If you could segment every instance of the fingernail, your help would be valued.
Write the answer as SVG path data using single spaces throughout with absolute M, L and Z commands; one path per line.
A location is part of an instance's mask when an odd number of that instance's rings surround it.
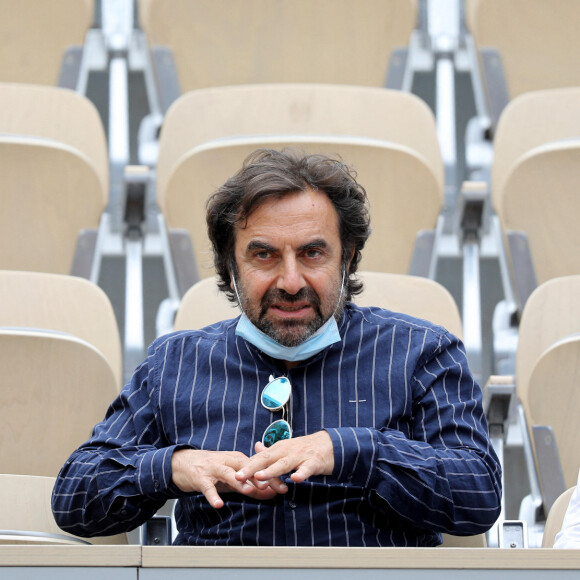
M 285 484 L 283 482 L 280 486 L 280 490 L 282 491 L 286 491 L 288 490 L 288 486 Z

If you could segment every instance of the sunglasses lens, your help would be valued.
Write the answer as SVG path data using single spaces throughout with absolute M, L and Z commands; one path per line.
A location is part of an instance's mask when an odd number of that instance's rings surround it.
M 264 407 L 270 410 L 277 410 L 282 408 L 289 400 L 291 391 L 291 385 L 288 379 L 284 377 L 279 377 L 269 382 L 263 389 L 261 399 Z
M 278 441 L 291 438 L 292 434 L 290 426 L 288 422 L 284 420 L 277 420 L 270 425 L 265 431 L 262 439 L 262 443 L 265 447 L 269 447 Z

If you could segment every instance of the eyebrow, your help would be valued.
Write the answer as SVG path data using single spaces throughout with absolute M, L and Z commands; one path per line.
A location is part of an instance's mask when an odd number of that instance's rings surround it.
M 256 240 L 252 240 L 247 247 L 247 251 L 264 250 L 276 252 L 276 248 L 268 243 Z M 303 246 L 298 247 L 299 251 L 304 251 L 310 249 L 322 248 L 326 248 L 328 245 L 326 241 L 322 239 L 317 239 L 302 245 Z
M 301 246 L 300 246 L 299 250 L 302 251 L 310 249 L 326 248 L 328 246 L 327 242 L 323 239 L 317 239 L 312 241 Z
M 264 242 L 256 241 L 257 240 L 253 240 L 248 244 L 247 249 L 247 251 L 261 250 L 276 251 L 276 248 L 271 245 Z

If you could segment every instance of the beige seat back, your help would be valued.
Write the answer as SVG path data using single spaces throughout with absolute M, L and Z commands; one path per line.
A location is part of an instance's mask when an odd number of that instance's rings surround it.
M 509 92 L 512 98 L 516 96 L 532 90 L 570 86 L 580 86 L 580 36 L 577 29 L 580 21 L 580 3 L 574 0 L 466 0 L 466 16 L 469 29 L 473 35 L 478 47 L 491 47 L 500 51 Z
M 362 271 L 357 273 L 357 277 L 364 283 L 364 291 L 353 299 L 359 306 L 376 306 L 426 319 L 441 325 L 460 337 L 462 331 L 460 315 L 456 304 L 446 288 L 432 280 L 407 275 Z M 223 293 L 217 290 L 216 278 L 206 278 L 193 285 L 184 295 L 175 319 L 175 330 L 197 329 L 216 322 L 238 316 L 241 312 L 237 306 L 229 302 Z
M 0 464 L 4 473 L 55 476 L 71 453 L 90 436 L 93 426 L 104 418 L 107 408 L 118 393 L 117 381 L 108 362 L 101 353 L 88 343 L 71 335 L 44 331 L 0 330 L 0 365 L 3 370 L 0 394 L 0 422 L 3 434 L 0 446 Z
M 26 136 L 54 140 L 81 152 L 93 165 L 100 181 L 104 192 L 108 191 L 109 184 L 107 142 L 105 133 L 98 110 L 89 99 L 71 90 L 48 86 L 40 86 L 12 83 L 0 83 L 0 135 Z M 74 0 L 75 4 L 82 5 L 82 1 Z M 36 2 L 33 4 L 45 4 Z
M 89 538 L 79 538 L 60 529 L 54 519 L 51 509 L 51 496 L 55 481 L 55 477 L 9 474 L 0 474 L 0 544 L 77 544 L 81 543 L 100 544 L 128 544 L 127 534 L 121 534 L 107 537 Z
M 569 505 L 571 497 L 576 489 L 575 485 L 561 494 L 556 500 L 552 506 L 546 520 L 542 541 L 542 548 L 552 548 L 554 545 L 556 537 L 562 528 L 565 515 Z
M 566 487 L 570 487 L 576 483 L 580 467 L 580 454 L 577 449 L 580 438 L 580 387 L 580 333 L 558 341 L 548 348 L 540 357 L 532 369 L 526 394 L 519 391 L 520 399 L 525 411 L 530 433 L 533 425 L 547 425 L 552 427 L 560 458 Z
M 183 297 L 181 301 L 175 317 L 174 330 L 182 330 L 199 329 L 212 324 L 239 316 L 240 311 L 236 304 L 229 302 L 224 293 L 218 290 L 216 277 L 209 277 L 201 280 L 190 287 Z
M 533 91 L 521 95 L 510 101 L 501 114 L 494 138 L 494 157 L 492 169 L 492 191 L 501 191 L 504 187 L 506 176 L 520 157 L 532 149 L 551 142 L 573 138 L 580 136 L 580 87 L 563 88 Z
M 417 0 L 293 0 L 289 2 L 274 2 L 270 0 L 141 0 L 139 4 L 140 20 L 151 45 L 170 47 L 174 55 L 182 92 L 213 86 L 267 82 L 320 82 L 384 86 L 390 54 L 396 46 L 407 46 L 416 21 Z
M 212 276 L 214 272 L 205 219 L 206 202 L 213 191 L 238 171 L 247 155 L 259 148 L 283 149 L 288 146 L 310 153 L 323 153 L 340 157 L 357 170 L 358 180 L 365 188 L 369 199 L 373 233 L 363 253 L 362 269 L 406 273 L 409 267 L 417 231 L 435 228 L 442 203 L 442 191 L 435 175 L 426 162 L 415 151 L 395 144 L 377 140 L 323 137 L 290 137 L 250 138 L 214 141 L 193 150 L 183 158 L 170 177 L 164 192 L 160 192 L 159 203 L 169 227 L 188 230 L 192 238 L 200 278 Z
M 79 151 L 55 141 L 16 137 L 0 137 L 0 248 L 0 269 L 22 270 L 67 273 L 71 271 L 78 235 L 82 229 L 98 227 L 107 199 L 97 172 L 93 164 Z
M 84 279 L 67 275 L 1 270 L 0 277 L 0 327 L 24 327 L 58 331 L 71 334 L 89 343 L 99 350 L 109 362 L 120 389 L 122 378 L 122 359 L 119 332 L 114 312 L 110 301 L 105 293 L 96 285 Z
M 163 198 L 169 177 L 182 158 L 193 148 L 212 140 L 227 137 L 285 135 L 334 136 L 365 137 L 389 141 L 415 150 L 426 162 L 436 177 L 438 184 L 443 188 L 444 174 L 434 115 L 424 101 L 411 94 L 383 89 L 337 85 L 311 84 L 267 84 L 225 87 L 194 91 L 179 98 L 167 112 L 161 131 L 157 169 L 157 192 Z
M 560 276 L 580 273 L 579 249 L 580 245 L 580 229 L 577 224 L 577 217 L 580 213 L 580 196 L 577 191 L 580 180 L 580 138 L 538 146 L 520 157 L 506 177 L 504 187 L 493 191 L 493 203 L 504 231 L 519 230 L 526 233 L 538 283 Z
M 361 306 L 376 306 L 418 317 L 442 326 L 460 338 L 463 334 L 461 317 L 455 300 L 446 288 L 434 280 L 420 277 L 380 272 L 362 271 L 357 275 L 364 282 L 364 291 L 359 295 L 354 297 L 354 302 Z
M 529 297 L 523 310 L 519 330 L 519 339 L 516 360 L 516 367 L 517 387 L 520 398 L 527 398 L 527 391 L 532 369 L 538 359 L 552 344 L 564 337 L 580 332 L 580 274 L 552 279 L 540 285 Z
M 94 0 L 53 0 L 46 2 L 35 0 L 0 0 L 0 67 L 0 82 L 18 82 L 51 85 L 57 85 L 62 60 L 65 50 L 72 45 L 83 45 L 87 31 L 93 22 Z

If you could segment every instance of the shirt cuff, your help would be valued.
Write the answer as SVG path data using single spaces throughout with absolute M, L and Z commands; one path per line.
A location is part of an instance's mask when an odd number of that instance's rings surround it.
M 174 452 L 179 449 L 191 447 L 181 445 L 175 445 L 145 453 L 142 457 L 137 469 L 137 484 L 142 494 L 156 500 L 163 500 L 174 499 L 183 496 L 183 493 L 172 481 L 171 459 Z
M 334 449 L 334 465 L 333 476 L 337 482 L 371 488 L 374 471 L 376 442 L 372 430 L 365 428 L 327 428 L 326 430 L 330 435 Z

